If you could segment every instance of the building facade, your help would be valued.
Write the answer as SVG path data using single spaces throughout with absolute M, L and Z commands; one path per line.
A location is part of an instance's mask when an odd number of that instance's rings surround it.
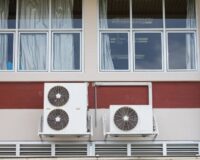
M 147 144 L 144 148 L 151 144 L 161 145 L 161 150 L 158 155 L 165 155 L 163 146 L 166 150 L 166 143 L 175 144 L 180 151 L 180 153 L 188 153 L 193 156 L 199 154 L 200 138 L 200 46 L 199 32 L 200 24 L 200 0 L 194 0 L 0 0 L 0 124 L 1 128 L 0 139 L 3 145 L 8 143 L 15 144 L 24 143 L 49 144 L 58 142 L 74 144 L 81 143 L 101 144 L 105 148 L 104 144 L 110 144 L 112 149 L 114 144 L 126 144 L 130 143 Z M 93 117 L 93 135 L 89 137 L 63 136 L 48 137 L 44 136 L 42 140 L 38 133 L 44 106 L 44 83 L 77 83 L 88 82 L 88 114 Z M 149 95 L 152 102 L 153 111 L 159 134 L 155 136 L 110 136 L 105 139 L 103 132 L 102 116 L 109 118 L 109 105 L 149 105 Z M 97 152 L 93 151 L 95 147 L 91 146 L 90 154 L 87 148 L 87 155 L 94 156 Z M 151 92 L 147 91 L 150 85 Z

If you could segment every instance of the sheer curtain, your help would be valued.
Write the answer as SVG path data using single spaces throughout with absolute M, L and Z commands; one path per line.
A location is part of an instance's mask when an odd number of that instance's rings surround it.
M 64 33 L 62 34 L 54 34 L 54 48 L 53 61 L 54 59 L 53 65 L 53 69 L 56 70 L 73 70 L 75 69 L 74 58 L 75 60 L 74 41 L 73 34 L 68 33 Z M 55 28 L 73 28 L 73 12 L 74 0 L 53 0 L 52 3 L 52 27 Z
M 114 65 L 112 59 L 111 53 L 111 49 L 109 35 L 107 34 L 102 34 L 101 41 L 101 69 L 106 70 L 114 70 Z M 108 28 L 107 15 L 107 0 L 101 0 L 100 7 L 100 27 L 103 28 Z
M 8 51 L 8 38 L 6 34 L 0 34 L 0 70 L 6 70 L 7 68 Z M 7 28 L 8 20 L 9 4 L 9 0 L 0 0 L 0 28 Z
M 195 39 L 194 34 L 188 33 L 186 33 L 186 63 L 187 69 L 194 69 L 195 67 Z M 195 12 L 195 0 L 187 0 L 187 11 L 186 24 L 186 28 L 194 28 L 196 27 Z
M 46 64 L 47 56 L 46 58 L 47 50 L 47 38 L 45 34 L 31 33 L 27 34 L 21 34 L 20 39 L 20 69 L 23 70 L 46 70 Z M 48 0 L 20 0 L 19 11 L 19 28 L 38 29 L 43 29 L 48 27 Z

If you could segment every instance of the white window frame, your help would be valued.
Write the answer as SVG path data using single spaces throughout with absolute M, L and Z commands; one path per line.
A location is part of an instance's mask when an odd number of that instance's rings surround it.
M 133 53 L 132 53 L 134 58 L 133 65 L 134 72 L 147 72 L 151 71 L 156 72 L 164 71 L 163 67 L 164 65 L 163 66 L 164 61 L 164 57 L 163 42 L 163 32 L 161 31 L 133 31 L 133 38 L 132 42 L 134 47 L 133 49 Z M 148 34 L 155 33 L 160 34 L 161 46 L 161 64 L 162 62 L 161 66 L 161 69 L 136 69 L 135 60 L 135 53 L 136 55 L 135 46 L 135 34 L 137 34 L 137 33 L 141 34 L 140 33 Z
M 102 57 L 101 59 L 101 47 L 100 48 L 99 53 L 100 51 L 99 60 L 99 65 L 100 63 L 99 68 L 99 70 L 102 72 L 130 72 L 130 68 L 131 68 L 130 64 L 131 60 L 130 51 L 130 42 L 129 44 L 130 39 L 130 35 L 129 31 L 121 30 L 120 32 L 116 31 L 118 32 L 111 30 L 113 31 L 104 31 L 100 32 L 100 47 L 101 45 L 102 47 L 101 42 L 102 33 L 103 34 L 108 34 L 112 33 L 116 34 L 120 33 L 119 34 L 123 33 L 121 34 L 127 34 L 128 36 L 128 54 L 127 52 L 128 56 L 128 69 L 126 70 L 116 70 L 118 69 L 114 70 L 104 70 L 100 67 L 102 67 L 101 64 L 102 64 L 101 61 Z
M 84 31 L 84 22 L 83 17 L 84 17 L 83 13 L 84 9 L 83 8 L 83 4 L 84 0 L 80 0 L 82 1 L 82 19 L 81 28 L 68 28 L 64 29 L 56 28 L 52 28 L 51 19 L 51 9 L 52 0 L 48 1 L 49 8 L 48 23 L 48 28 L 35 29 L 33 28 L 28 28 L 22 29 L 24 28 L 19 28 L 19 1 L 21 0 L 16 0 L 16 11 L 15 28 L 9 29 L 0 29 L 0 34 L 3 33 L 12 33 L 13 35 L 13 70 L 0 70 L 0 72 L 11 72 L 20 73 L 24 72 L 26 73 L 39 72 L 37 73 L 44 72 L 55 73 L 59 72 L 63 72 L 67 73 L 68 72 L 77 73 L 82 73 L 84 70 Z M 80 35 L 80 69 L 78 70 L 63 71 L 59 71 L 53 70 L 52 62 L 53 62 L 52 58 L 53 52 L 52 47 L 53 39 L 53 34 L 54 32 L 59 33 L 61 32 L 66 33 L 79 33 Z M 20 67 L 20 58 L 19 60 L 20 52 L 19 54 L 20 48 L 20 35 L 24 33 L 29 34 L 34 33 L 38 34 L 45 33 L 46 35 L 47 46 L 46 61 L 46 70 L 20 70 L 19 65 Z
M 49 51 L 48 36 L 48 32 L 44 32 L 38 31 L 37 33 L 34 29 L 34 31 L 28 31 L 30 32 L 25 31 L 25 32 L 22 31 L 18 33 L 18 47 L 17 56 L 18 54 L 17 58 L 18 56 L 17 61 L 18 59 L 17 64 L 18 64 L 17 69 L 18 72 L 48 72 L 49 61 L 48 63 Z M 21 34 L 45 34 L 46 36 L 46 45 L 47 49 L 46 54 L 46 67 L 47 69 L 45 70 L 20 70 L 20 46 L 21 38 Z
M 170 72 L 182 72 L 193 71 L 197 71 L 198 66 L 197 65 L 197 49 L 196 45 L 197 47 L 197 43 L 196 32 L 194 31 L 167 31 L 166 34 L 166 42 L 167 48 L 166 46 L 167 53 L 166 51 L 167 59 L 167 71 Z M 195 68 L 193 69 L 170 69 L 169 66 L 169 43 L 168 34 L 169 34 L 171 33 L 175 33 L 173 34 L 181 33 L 185 34 L 189 33 L 194 34 L 194 38 L 195 44 L 194 43 L 195 47 L 195 54 L 194 52 L 195 60 Z
M 130 35 L 129 42 L 129 58 L 131 58 L 131 61 L 129 61 L 129 67 L 130 67 L 128 72 L 132 73 L 147 72 L 159 72 L 163 73 L 174 72 L 197 72 L 199 69 L 199 49 L 198 42 L 199 42 L 197 37 L 198 35 L 198 16 L 197 12 L 198 8 L 197 1 L 195 0 L 195 4 L 196 26 L 195 28 L 167 28 L 166 25 L 165 4 L 165 0 L 162 0 L 162 14 L 163 28 L 132 28 L 132 20 L 133 22 L 132 15 L 132 0 L 129 0 L 129 7 L 130 13 L 129 17 L 130 21 L 130 28 L 101 28 L 99 23 L 100 19 L 100 0 L 98 0 L 98 15 L 97 20 L 98 28 L 97 26 L 98 32 L 98 54 L 98 64 L 99 68 L 98 72 L 100 73 L 107 72 L 126 72 L 122 70 L 112 70 L 114 71 L 106 70 L 102 70 L 101 67 L 101 34 L 106 32 L 110 33 L 114 32 L 117 33 L 121 33 L 121 31 L 125 31 L 129 32 L 129 37 Z M 162 61 L 162 68 L 161 70 L 151 69 L 147 70 L 143 69 L 139 70 L 135 69 L 135 44 L 134 40 L 135 36 L 135 33 L 161 33 Z M 195 69 L 169 69 L 168 54 L 168 32 L 173 32 L 177 33 L 181 32 L 186 33 L 190 33 L 190 32 L 194 33 L 195 41 Z
M 6 29 L 5 31 L 0 31 L 0 35 L 3 34 L 12 34 L 13 36 L 13 54 L 12 52 L 13 56 L 12 54 L 13 59 L 12 57 L 13 66 L 11 67 L 13 67 L 12 70 L 0 70 L 0 72 L 14 72 L 15 70 L 15 46 L 16 48 L 15 43 L 16 43 L 15 40 L 16 38 L 15 33 L 16 32 L 12 31 Z
M 51 66 L 51 72 L 82 72 L 82 67 L 83 63 L 82 58 L 83 60 L 82 53 L 82 35 L 81 31 L 64 31 L 59 30 L 55 31 L 52 31 L 51 36 L 52 36 L 51 47 L 51 63 L 50 68 Z M 54 44 L 53 46 L 54 42 L 54 34 L 79 34 L 80 42 L 80 51 L 79 49 L 80 57 L 79 63 L 80 65 L 80 69 L 76 70 L 59 70 L 53 69 L 53 56 Z

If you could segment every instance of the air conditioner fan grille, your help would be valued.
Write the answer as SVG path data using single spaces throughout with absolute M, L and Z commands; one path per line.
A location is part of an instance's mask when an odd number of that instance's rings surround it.
M 65 105 L 68 101 L 69 99 L 69 93 L 67 89 L 61 86 L 56 86 L 52 88 L 51 88 L 48 94 L 48 99 L 51 104 L 55 106 L 59 106 L 57 107 Z
M 123 107 L 119 109 L 115 112 L 114 118 L 114 122 L 116 126 L 120 129 L 124 131 L 128 131 L 131 130 L 136 127 L 136 126 L 138 122 L 138 116 L 135 110 L 129 107 Z
M 64 129 L 67 125 L 69 121 L 69 117 L 67 113 L 63 110 L 59 109 L 54 109 L 56 110 L 51 111 L 48 116 L 47 120 L 49 127 L 55 130 L 60 130 Z

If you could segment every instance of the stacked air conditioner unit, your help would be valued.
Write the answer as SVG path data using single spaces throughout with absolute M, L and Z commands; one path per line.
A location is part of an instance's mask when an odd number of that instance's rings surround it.
M 43 134 L 58 135 L 78 135 L 85 134 L 87 131 L 87 120 L 88 92 L 88 87 L 87 83 L 46 83 L 44 89 L 44 101 L 43 124 Z

